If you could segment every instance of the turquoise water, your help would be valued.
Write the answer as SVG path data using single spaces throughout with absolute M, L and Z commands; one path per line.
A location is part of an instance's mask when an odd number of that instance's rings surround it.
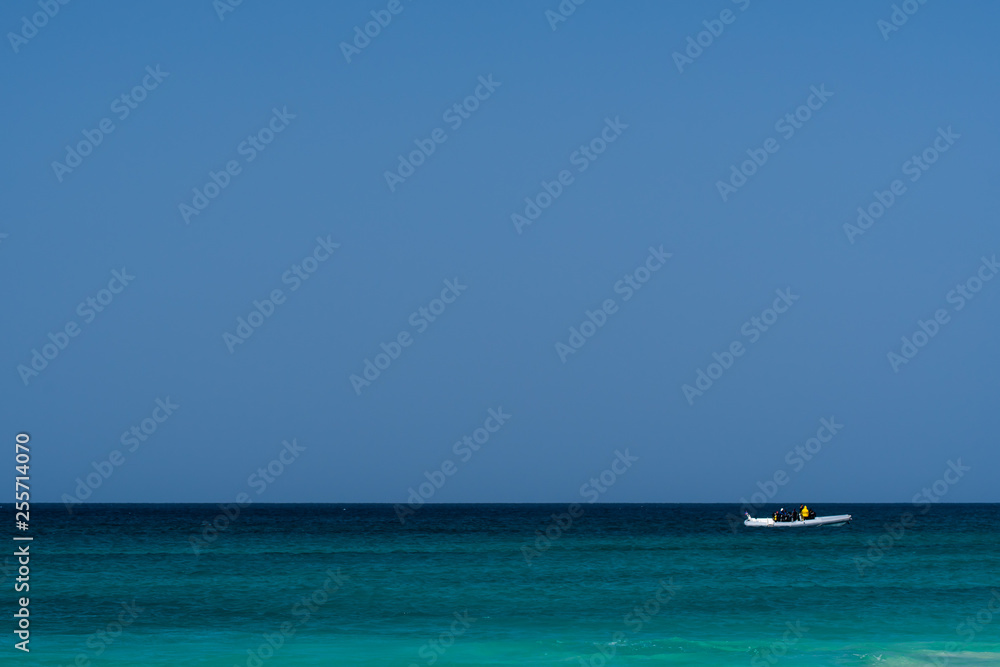
M 391 505 L 308 505 L 252 506 L 192 547 L 191 537 L 221 512 L 208 505 L 91 505 L 68 514 L 60 504 L 33 507 L 30 657 L 15 650 L 11 633 L 3 664 L 73 665 L 574 665 L 1000 665 L 1000 505 L 819 505 L 819 514 L 852 513 L 856 520 L 848 526 L 782 530 L 749 529 L 726 520 L 738 508 L 726 505 L 587 505 L 573 518 L 565 505 L 443 505 L 421 507 L 401 525 Z M 5 563 L 9 608 L 13 608 L 11 557 Z M 537 539 L 547 529 L 552 540 Z

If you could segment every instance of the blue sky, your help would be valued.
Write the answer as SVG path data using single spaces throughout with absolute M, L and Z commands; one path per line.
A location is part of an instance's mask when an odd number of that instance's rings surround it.
M 389 2 L 300 3 L 290 7 L 248 0 L 226 12 L 207 0 L 138 7 L 70 3 L 39 19 L 44 3 L 17 0 L 0 11 L 6 42 L 1 76 L 8 100 L 0 270 L 4 300 L 2 414 L 6 433 L 31 433 L 33 499 L 111 502 L 231 501 L 243 491 L 259 502 L 402 502 L 444 466 L 451 471 L 427 499 L 436 502 L 579 501 L 622 451 L 637 459 L 598 498 L 604 502 L 738 502 L 782 470 L 789 476 L 773 502 L 908 501 L 958 461 L 970 469 L 943 500 L 997 501 L 996 342 L 1000 281 L 984 280 L 1000 247 L 996 219 L 997 6 L 914 2 L 892 31 L 893 3 L 585 3 L 557 22 L 558 2 L 461 3 Z M 945 321 L 904 364 L 889 359 L 940 310 Z M 824 418 L 844 426 L 800 466 L 793 451 L 815 436 Z M 347 48 L 369 21 L 390 17 L 362 47 Z M 862 233 L 844 227 L 882 206 L 882 215 Z M 285 453 L 263 489 L 250 478 Z M 725 368 L 708 366 L 735 345 L 744 351 Z M 717 377 L 698 395 L 699 371 Z

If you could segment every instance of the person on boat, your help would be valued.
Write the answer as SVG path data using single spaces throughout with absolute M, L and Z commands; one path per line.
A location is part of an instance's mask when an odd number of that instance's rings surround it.
M 800 512 L 803 520 L 807 520 L 813 517 L 810 511 L 806 505 L 801 505 Z

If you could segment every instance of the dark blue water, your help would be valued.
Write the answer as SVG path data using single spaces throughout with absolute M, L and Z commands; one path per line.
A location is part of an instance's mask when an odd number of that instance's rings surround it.
M 684 665 L 1000 665 L 1000 505 L 816 505 L 819 515 L 850 513 L 855 521 L 845 526 L 774 530 L 747 528 L 728 518 L 740 509 L 729 505 L 594 505 L 571 509 L 566 505 L 438 505 L 421 507 L 401 523 L 391 505 L 254 505 L 226 516 L 214 505 L 84 505 L 69 515 L 62 505 L 34 506 L 31 572 L 31 655 L 21 664 L 168 665 L 599 665 L 603 664 Z M 5 561 L 9 608 L 14 609 L 12 556 Z

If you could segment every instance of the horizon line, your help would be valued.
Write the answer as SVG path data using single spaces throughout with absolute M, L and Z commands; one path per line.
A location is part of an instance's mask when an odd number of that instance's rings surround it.
M 548 501 L 471 501 L 467 502 L 425 502 L 413 510 L 427 505 L 438 506 L 471 505 L 571 505 L 576 504 L 586 506 L 600 505 L 604 506 L 627 505 L 733 505 L 744 506 L 739 502 L 670 501 L 582 502 Z M 382 505 L 391 506 L 400 505 L 409 506 L 406 502 L 390 501 L 281 501 L 261 502 L 253 501 L 240 506 L 260 505 Z M 94 502 L 84 501 L 69 503 L 73 506 L 104 505 L 203 505 L 234 504 L 230 501 L 110 501 Z M 919 505 L 910 501 L 809 501 L 813 504 L 899 505 Z M 943 505 L 1000 504 L 1000 500 L 990 501 L 949 501 L 942 500 L 931 503 L 918 504 Z M 31 505 L 66 505 L 65 501 L 35 501 Z M 754 508 L 759 509 L 767 505 L 781 505 L 783 502 L 769 502 Z M 6 503 L 0 503 L 1 508 Z

